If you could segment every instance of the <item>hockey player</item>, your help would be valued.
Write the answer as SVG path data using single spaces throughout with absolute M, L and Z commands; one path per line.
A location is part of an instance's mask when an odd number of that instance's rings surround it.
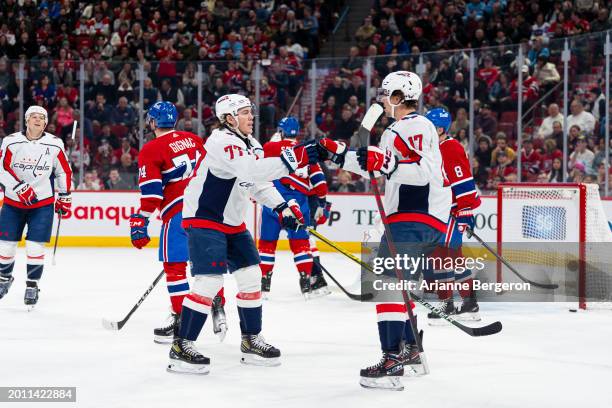
M 202 139 L 192 133 L 173 130 L 179 116 L 176 108 L 171 102 L 157 102 L 147 111 L 146 122 L 156 137 L 144 145 L 139 155 L 139 183 L 141 195 L 139 212 L 130 217 L 131 237 L 132 245 L 139 249 L 147 245 L 150 241 L 147 229 L 149 218 L 155 211 L 159 209 L 162 222 L 160 234 L 159 259 L 163 264 L 172 310 L 169 325 L 154 329 L 154 342 L 159 343 L 171 343 L 182 309 L 183 298 L 189 291 L 189 285 L 186 274 L 187 261 L 189 260 L 187 236 L 181 225 L 184 190 L 193 174 L 193 169 L 197 160 L 205 154 Z M 215 320 L 214 331 L 223 340 L 227 328 L 223 307 L 224 301 L 222 288 L 215 298 Z
M 265 342 L 260 334 L 262 322 L 260 259 L 252 237 L 245 225 L 246 213 L 250 197 L 271 208 L 282 218 L 283 227 L 295 230 L 305 222 L 298 204 L 293 200 L 285 201 L 270 182 L 294 172 L 299 168 L 316 162 L 317 150 L 315 143 L 285 148 L 278 158 L 260 158 L 254 153 L 262 147 L 252 136 L 254 115 L 251 101 L 243 95 L 229 94 L 216 100 L 215 113 L 221 124 L 220 128 L 214 130 L 204 145 L 205 152 L 196 165 L 196 174 L 186 189 L 183 213 L 183 225 L 188 235 L 191 269 L 194 279 L 190 293 L 185 297 L 178 336 L 174 340 L 169 355 L 168 371 L 202 374 L 209 373 L 210 359 L 204 356 L 193 346 L 210 312 L 214 296 L 223 285 L 223 275 L 229 270 L 236 280 L 238 289 L 237 300 L 238 314 L 240 318 L 242 363 L 271 366 L 280 364 L 280 350 Z
M 60 216 L 67 214 L 71 207 L 72 172 L 64 150 L 64 145 L 61 139 L 44 131 L 48 122 L 47 110 L 39 106 L 30 106 L 25 113 L 26 130 L 9 135 L 3 139 L 0 149 L 0 158 L 2 162 L 0 169 L 0 182 L 4 190 L 4 203 L 0 211 L 0 298 L 6 295 L 14 279 L 12 275 L 17 245 L 21 239 L 25 227 L 27 226 L 26 242 L 27 264 L 27 276 L 24 302 L 30 309 L 37 303 L 39 296 L 38 284 L 43 272 L 45 251 L 44 245 L 50 241 L 52 230 L 54 211 Z M 54 193 L 54 186 L 59 193 L 56 201 Z
M 444 255 L 453 258 L 462 258 L 462 237 L 467 227 L 474 228 L 474 217 L 473 212 L 480 204 L 480 199 L 471 172 L 469 159 L 462 145 L 448 134 L 452 120 L 449 112 L 442 108 L 431 109 L 425 116 L 435 125 L 439 137 L 444 171 L 451 188 L 453 198 L 447 232 L 444 238 Z M 454 271 L 435 271 L 433 278 L 438 282 L 450 283 L 457 282 L 467 287 L 458 291 L 463 300 L 460 308 L 455 310 L 452 290 L 438 290 L 438 297 L 442 303 L 441 308 L 447 314 L 458 314 L 457 318 L 461 320 L 480 320 L 478 313 L 479 309 L 473 289 L 473 275 L 472 270 L 467 269 L 459 274 Z M 429 313 L 428 318 L 434 325 L 442 321 L 437 314 Z
M 274 181 L 274 185 L 286 201 L 293 200 L 297 201 L 306 220 L 310 223 L 310 210 L 308 202 L 308 194 L 315 194 L 322 207 L 326 207 L 327 184 L 323 173 L 318 163 L 299 169 L 293 173 Z M 261 232 L 258 247 L 261 262 L 260 266 L 262 271 L 262 294 L 264 298 L 270 290 L 272 276 L 275 260 L 275 252 L 281 228 L 281 223 L 277 213 L 271 208 L 263 206 L 261 220 Z M 311 273 L 313 266 L 313 258 L 311 254 L 309 235 L 305 229 L 300 229 L 296 231 L 287 231 L 290 247 L 294 255 L 294 261 L 299 274 L 299 284 L 302 294 L 308 299 L 311 294 Z M 263 145 L 265 157 L 279 157 L 285 148 L 295 146 L 297 137 L 300 129 L 298 120 L 290 116 L 280 120 L 278 126 L 278 135 L 281 140 L 273 140 Z M 324 220 L 324 216 L 321 212 L 315 221 Z
M 326 157 L 341 165 L 345 169 L 369 178 L 369 172 L 386 177 L 384 204 L 387 220 L 395 242 L 405 244 L 397 247 L 399 254 L 414 257 L 426 256 L 433 251 L 445 232 L 451 201 L 450 192 L 443 187 L 442 162 L 436 130 L 431 122 L 415 112 L 422 92 L 422 83 L 418 76 L 408 71 L 398 71 L 389 74 L 385 77 L 379 90 L 377 100 L 383 104 L 386 115 L 396 120 L 383 133 L 379 147 L 363 147 L 356 151 L 346 152 L 346 146 L 324 138 L 320 143 L 321 149 L 327 153 Z M 376 305 L 379 334 L 383 356 L 379 363 L 361 370 L 361 385 L 368 388 L 403 389 L 398 377 L 404 375 L 404 366 L 418 366 L 420 362 L 415 337 L 407 318 L 406 304 L 400 303 L 380 303 Z M 387 242 L 388 237 L 384 233 L 377 256 L 386 258 L 391 255 Z M 406 273 L 405 279 L 415 279 Z

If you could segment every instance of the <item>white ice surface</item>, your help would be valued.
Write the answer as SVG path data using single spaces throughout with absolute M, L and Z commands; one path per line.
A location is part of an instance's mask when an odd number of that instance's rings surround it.
M 374 305 L 353 302 L 337 291 L 328 297 L 305 302 L 299 293 L 297 277 L 288 252 L 278 252 L 271 299 L 264 303 L 264 337 L 282 351 L 282 366 L 274 368 L 243 366 L 239 363 L 239 329 L 234 297 L 236 290 L 233 278 L 226 276 L 227 310 L 230 328 L 225 343 L 220 344 L 207 323 L 197 344 L 201 351 L 212 359 L 209 376 L 178 375 L 165 372 L 169 346 L 153 344 L 152 329 L 164 321 L 169 305 L 164 279 L 120 332 L 108 332 L 100 325 L 103 317 L 119 320 L 127 313 L 161 269 L 156 250 L 58 248 L 57 266 L 47 266 L 41 284 L 41 299 L 35 311 L 27 312 L 23 303 L 25 258 L 22 248 L 18 254 L 13 288 L 0 303 L 0 386 L 77 386 L 77 404 L 59 403 L 53 407 L 240 407 L 259 408 L 386 407 L 391 408 L 500 407 L 612 407 L 612 311 L 569 313 L 566 304 L 481 304 L 481 313 L 486 321 L 501 320 L 505 328 L 499 335 L 474 339 L 452 327 L 425 327 L 425 345 L 431 369 L 430 376 L 404 379 L 405 392 L 363 390 L 358 384 L 358 369 L 376 362 L 380 356 Z M 356 280 L 358 268 L 337 254 L 322 253 L 322 262 L 348 286 Z M 26 407 L 40 404 L 2 404 L 6 406 Z M 426 313 L 418 309 L 422 322 Z

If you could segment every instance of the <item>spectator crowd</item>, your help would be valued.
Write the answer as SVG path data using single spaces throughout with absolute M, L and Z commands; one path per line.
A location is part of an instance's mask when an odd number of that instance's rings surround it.
M 86 174 L 74 176 L 84 181 L 79 187 L 88 189 L 119 188 L 135 189 L 139 122 L 147 108 L 156 101 L 163 100 L 175 103 L 180 113 L 179 129 L 207 135 L 215 124 L 213 111 L 214 101 L 223 94 L 237 92 L 255 99 L 254 74 L 256 63 L 262 67 L 262 84 L 260 101 L 262 130 L 273 128 L 293 100 L 304 79 L 304 59 L 315 57 L 333 25 L 341 2 L 337 0 L 282 1 L 224 0 L 196 2 L 181 0 L 103 0 L 99 2 L 56 0 L 3 0 L 0 4 L 0 137 L 21 130 L 20 98 L 26 107 L 33 104 L 44 106 L 49 112 L 48 131 L 65 139 L 73 166 L 77 171 L 83 164 Z M 85 135 L 85 152 L 79 152 L 79 144 L 68 140 L 75 119 Z M 197 62 L 202 66 L 202 110 L 198 111 L 198 89 Z M 84 67 L 84 104 L 80 100 L 80 67 Z M 24 93 L 20 95 L 19 66 L 24 66 Z M 79 106 L 84 106 L 85 120 L 81 123 Z M 144 72 L 141 88 L 140 67 Z
M 355 43 L 341 65 L 330 71 L 330 80 L 322 96 L 316 119 L 319 132 L 357 146 L 360 142 L 353 136 L 366 107 L 366 94 L 373 98 L 382 79 L 389 72 L 401 69 L 420 73 L 423 83 L 423 111 L 442 106 L 451 112 L 453 119 L 450 133 L 462 143 L 472 158 L 473 168 L 479 189 L 494 192 L 499 182 L 518 180 L 517 139 L 522 138 L 520 178 L 524 181 L 561 181 L 564 118 L 562 114 L 563 87 L 560 73 L 563 67 L 561 56 L 565 39 L 569 36 L 571 49 L 569 109 L 568 172 L 564 178 L 569 181 L 598 182 L 603 190 L 604 136 L 606 121 L 603 69 L 603 42 L 606 30 L 612 29 L 612 14 L 605 3 L 573 1 L 501 0 L 440 1 L 434 0 L 375 0 L 369 13 L 355 33 Z M 474 108 L 474 150 L 469 152 L 469 106 Z M 474 81 L 474 99 L 470 101 L 470 48 L 475 56 Z M 385 118 L 373 129 L 371 143 L 376 143 L 388 123 Z M 522 99 L 523 133 L 517 136 L 519 93 Z M 372 61 L 371 83 L 367 83 L 367 60 Z M 524 63 L 518 67 L 518 47 L 522 47 Z M 329 179 L 334 183 L 341 176 L 332 172 Z M 365 185 L 355 178 L 355 186 Z M 523 84 L 519 88 L 519 70 Z
M 262 136 L 272 132 L 307 80 L 307 59 L 317 57 L 325 39 L 330 35 L 344 0 L 275 1 L 271 0 L 210 0 L 202 2 L 179 0 L 104 0 L 97 2 L 57 0 L 3 0 L 0 4 L 0 137 L 20 129 L 19 104 L 38 104 L 48 109 L 51 118 L 47 131 L 63 138 L 74 169 L 84 168 L 79 189 L 136 189 L 140 120 L 152 102 L 166 99 L 179 107 L 178 128 L 206 136 L 216 124 L 213 109 L 215 99 L 226 93 L 239 92 L 255 100 L 255 66 L 261 66 L 259 108 Z M 516 180 L 519 170 L 524 181 L 587 181 L 602 183 L 602 167 L 606 160 L 602 138 L 608 122 L 602 77 L 604 32 L 612 27 L 612 16 L 606 2 L 542 0 L 375 0 L 362 25 L 355 29 L 349 55 L 317 73 L 321 86 L 316 98 L 316 133 L 359 146 L 355 133 L 364 114 L 368 96 L 373 99 L 384 75 L 399 69 L 419 72 L 423 82 L 423 111 L 444 106 L 454 116 L 450 132 L 469 150 L 469 109 L 474 108 L 472 163 L 477 185 L 483 190 L 494 190 L 499 182 Z M 561 53 L 565 37 L 571 37 L 570 87 L 568 124 L 568 174 L 562 174 L 563 125 Z M 332 191 L 363 192 L 368 184 L 352 175 L 332 168 L 327 173 Z M 76 119 L 85 134 L 84 152 L 69 136 Z M 474 99 L 470 100 L 469 48 L 475 50 Z M 372 131 L 370 143 L 377 143 L 389 120 L 383 117 Z M 519 93 L 523 102 L 523 132 L 519 136 L 516 129 Z M 24 66 L 24 94 L 20 95 L 19 68 Z M 372 62 L 371 83 L 367 83 L 366 59 Z M 519 46 L 523 48 L 524 64 L 516 64 Z M 517 153 L 517 138 L 522 137 L 522 151 Z M 84 101 L 80 100 L 80 84 L 84 86 Z M 521 169 L 517 169 L 517 154 L 521 155 Z M 198 102 L 198 84 L 203 92 Z M 203 73 L 198 78 L 198 63 Z M 81 123 L 81 105 L 85 120 Z

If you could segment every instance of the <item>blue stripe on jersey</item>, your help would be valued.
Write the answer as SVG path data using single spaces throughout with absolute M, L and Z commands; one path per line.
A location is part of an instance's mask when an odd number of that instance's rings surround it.
M 315 186 L 319 184 L 320 182 L 325 181 L 325 177 L 322 172 L 315 172 L 317 173 L 313 173 L 310 177 L 310 180 L 313 186 Z
M 228 179 L 224 179 L 217 177 L 208 171 L 198 202 L 198 208 L 195 214 L 195 217 L 223 223 L 223 214 L 236 180 L 236 178 Z
M 182 164 L 167 172 L 162 174 L 162 185 L 164 186 L 173 179 L 175 181 L 183 179 L 185 172 L 188 166 L 183 163 Z M 194 168 L 196 164 L 196 160 L 191 160 L 190 170 Z
M 189 291 L 190 287 L 188 282 L 183 283 L 178 285 L 169 285 L 168 287 L 168 291 L 170 294 L 179 292 L 188 291 Z
M 466 194 L 467 193 L 476 192 L 476 188 L 473 179 L 468 179 L 452 186 L 451 185 L 451 189 L 455 197 Z
M 400 186 L 399 193 L 398 212 L 419 212 L 427 214 L 429 213 L 429 201 L 428 201 L 430 189 L 428 184 L 424 186 L 402 185 Z
M 161 196 L 163 194 L 162 183 L 160 182 L 152 182 L 141 185 L 140 188 L 142 195 L 157 195 Z

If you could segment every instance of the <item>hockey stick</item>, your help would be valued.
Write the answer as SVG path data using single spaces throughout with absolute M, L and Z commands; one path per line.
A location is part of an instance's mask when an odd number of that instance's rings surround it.
M 56 254 L 59 236 L 60 226 L 62 218 L 62 217 L 61 213 L 58 213 L 58 220 L 55 238 L 54 247 L 52 257 L 52 265 L 56 266 Z
M 437 315 L 441 318 L 447 321 L 467 334 L 474 337 L 484 336 L 496 334 L 502 330 L 502 326 L 501 322 L 497 321 L 488 325 L 480 327 L 469 327 L 462 324 L 438 308 L 433 306 L 419 297 L 419 296 L 409 291 L 401 291 L 405 301 L 409 298 L 420 304 Z M 370 178 L 383 224 L 385 228 L 385 232 L 391 256 L 395 257 L 397 253 L 384 210 L 378 185 L 373 173 L 374 172 L 370 172 Z M 422 344 L 419 344 L 420 340 L 415 327 L 413 325 L 413 329 L 419 350 L 422 350 Z M 399 280 L 403 280 L 400 272 L 396 269 L 396 274 Z M 412 308 L 408 307 L 409 318 L 410 317 Z
M 466 231 L 467 231 L 469 237 L 473 236 L 478 242 L 492 254 L 509 269 L 523 281 L 532 285 L 536 287 L 553 290 L 559 287 L 557 284 L 553 284 L 539 283 L 528 279 L 521 275 L 503 256 L 499 254 L 495 251 L 474 232 L 471 228 L 467 227 Z
M 153 282 L 126 316 L 120 321 L 112 321 L 103 318 L 102 323 L 104 328 L 108 330 L 113 330 L 117 331 L 122 329 L 131 316 L 139 307 L 146 298 L 151 292 L 164 274 L 163 269 Z
M 367 301 L 373 299 L 373 294 L 369 293 L 363 294 L 354 294 L 347 291 L 334 277 L 318 260 L 313 260 L 329 278 L 335 283 L 338 288 L 352 300 L 361 301 Z
M 62 214 L 58 212 L 58 222 L 57 226 L 55 239 L 53 252 L 52 257 L 52 265 L 56 266 L 56 254 L 59 236 L 60 226 L 62 218 Z M 77 121 L 73 121 L 73 125 L 71 137 L 74 140 L 76 132 Z
M 443 312 L 444 311 L 426 301 L 417 295 L 411 292 L 411 296 L 413 300 L 458 328 L 467 334 L 474 337 L 485 336 L 495 334 L 502 330 L 502 326 L 500 322 L 495 322 L 486 326 L 473 328 L 464 325 L 457 321 L 451 316 Z M 345 249 L 335 244 L 315 230 L 313 232 L 308 229 L 315 236 L 348 258 L 360 265 L 366 270 L 372 273 L 375 273 L 372 267 Z

